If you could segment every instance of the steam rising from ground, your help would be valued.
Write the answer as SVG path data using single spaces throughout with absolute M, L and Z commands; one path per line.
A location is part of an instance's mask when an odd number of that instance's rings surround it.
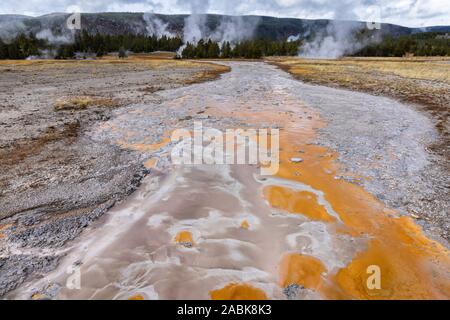
M 48 41 L 49 43 L 54 44 L 63 44 L 72 43 L 74 40 L 73 34 L 71 32 L 63 34 L 57 35 L 56 35 L 49 29 L 43 29 L 36 34 L 36 38 L 39 39 L 43 39 Z
M 177 35 L 169 31 L 169 24 L 165 23 L 154 14 L 152 13 L 144 13 L 143 16 L 143 20 L 145 21 L 146 25 L 147 34 L 157 36 L 155 37 L 160 38 L 164 36 L 169 37 L 174 37 Z
M 15 20 L 8 20 L 4 19 L 6 20 L 0 21 L 0 37 L 2 40 L 6 40 L 14 38 L 22 32 L 26 31 L 26 26 L 21 21 Z
M 206 14 L 209 7 L 209 1 L 196 0 L 190 2 L 191 9 L 191 13 L 185 20 L 183 32 L 183 40 L 184 44 L 178 50 L 177 55 L 180 57 L 188 42 L 195 43 L 202 39 L 210 39 L 213 41 L 221 43 L 228 42 L 232 44 L 252 37 L 259 23 L 259 18 L 254 17 L 245 19 L 240 16 L 223 16 L 218 26 L 213 30 L 209 30 L 207 23 L 208 16 Z
M 184 42 L 196 42 L 201 39 L 206 38 L 206 15 L 203 15 L 195 13 L 185 19 L 185 23 L 183 33 L 183 38 Z
M 47 28 L 40 31 L 36 34 L 36 39 L 42 39 L 47 41 L 51 44 L 57 46 L 72 43 L 74 42 L 74 34 L 70 31 L 60 34 L 56 34 L 52 32 L 52 30 Z M 37 56 L 31 56 L 27 57 L 27 60 L 42 59 L 53 59 L 56 55 L 56 50 L 40 50 L 40 54 Z
M 211 34 L 210 38 L 214 41 L 220 42 L 222 43 L 227 41 L 231 43 L 238 42 L 247 39 L 251 38 L 255 31 L 257 27 L 259 22 L 259 18 L 252 19 L 248 18 L 245 20 L 239 16 L 232 16 L 228 17 L 224 17 L 221 22 L 217 29 Z
M 189 2 L 191 13 L 185 20 L 184 28 L 183 33 L 183 40 L 185 43 L 190 42 L 196 42 L 201 39 L 206 38 L 207 34 L 206 27 L 206 14 L 209 7 L 209 0 L 194 0 Z
M 29 56 L 25 59 L 28 60 L 45 59 L 54 59 L 54 58 L 56 55 L 56 50 L 40 50 L 39 55 L 31 56 Z
M 210 5 L 208 0 L 195 0 L 189 2 L 191 11 L 191 14 L 186 18 L 183 33 L 183 39 L 184 43 L 190 42 L 194 43 L 202 39 L 210 39 L 214 41 L 222 43 L 226 41 L 233 43 L 238 42 L 251 37 L 259 24 L 259 18 L 249 18 L 245 19 L 239 16 L 224 16 L 215 30 L 209 30 L 207 23 L 207 13 Z
M 357 40 L 356 33 L 364 28 L 366 24 L 338 21 L 330 21 L 324 32 L 321 32 L 315 35 L 312 40 L 305 42 L 300 49 L 300 56 L 308 58 L 313 58 L 332 59 L 341 57 L 345 55 L 352 54 L 361 49 L 366 45 L 369 40 Z

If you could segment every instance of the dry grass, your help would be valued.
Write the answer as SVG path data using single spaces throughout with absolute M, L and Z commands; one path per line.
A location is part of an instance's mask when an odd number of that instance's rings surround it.
M 314 74 L 320 75 L 325 72 L 336 77 L 339 75 L 351 76 L 361 74 L 369 74 L 380 73 L 386 76 L 399 76 L 408 79 L 415 79 L 436 81 L 443 82 L 450 84 L 450 58 L 347 58 L 336 60 L 318 60 L 294 58 L 287 58 L 277 59 L 276 58 L 268 60 L 289 68 L 289 71 L 296 75 L 304 75 L 308 77 L 314 77 Z
M 201 82 L 213 80 L 217 78 L 222 74 L 230 71 L 232 69 L 231 68 L 227 66 L 210 63 L 200 63 L 204 65 L 206 64 L 211 67 L 210 68 L 206 70 L 197 73 L 189 80 L 184 83 L 189 84 L 199 83 Z
M 141 54 L 131 55 L 125 59 L 120 59 L 115 56 L 105 56 L 100 59 L 90 60 L 54 60 L 50 59 L 44 60 L 0 60 L 0 73 L 16 72 L 25 73 L 30 73 L 31 79 L 40 72 L 50 72 L 59 77 L 67 73 L 83 71 L 93 77 L 106 73 L 112 68 L 119 72 L 142 72 L 148 70 L 164 70 L 201 69 L 193 78 L 183 83 L 187 84 L 196 83 L 216 79 L 220 74 L 231 71 L 229 67 L 213 63 L 193 60 L 180 60 L 172 58 L 174 53 L 158 52 L 153 54 Z M 74 107 L 80 106 L 83 107 L 87 102 L 81 101 L 74 103 Z
M 99 59 L 73 60 L 56 60 L 52 59 L 34 60 L 0 60 L 0 72 L 9 72 L 14 71 L 18 68 L 42 69 L 50 68 L 55 69 L 59 68 L 68 69 L 74 69 L 87 66 L 98 67 L 113 65 L 122 65 L 131 67 L 136 67 L 152 69 L 193 68 L 206 65 L 204 63 L 186 60 L 181 60 L 173 59 L 173 55 L 169 55 L 169 53 L 158 53 L 156 54 L 143 54 L 131 55 L 127 58 L 121 59 L 115 56 L 106 56 Z
M 82 110 L 87 108 L 91 106 L 114 107 L 118 106 L 118 102 L 111 99 L 99 98 L 92 97 L 88 96 L 78 96 L 74 97 L 70 97 L 62 99 L 57 100 L 54 105 L 54 111 L 71 110 Z
M 74 139 L 78 136 L 79 123 L 75 122 L 69 122 L 62 128 L 49 127 L 38 137 L 31 139 L 16 140 L 11 146 L 0 149 L 0 166 L 4 167 L 9 166 L 13 166 L 22 161 L 31 155 L 39 153 L 47 144 L 63 139 Z

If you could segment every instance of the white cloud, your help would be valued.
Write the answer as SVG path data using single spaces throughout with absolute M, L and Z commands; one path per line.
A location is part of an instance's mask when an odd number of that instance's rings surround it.
M 331 18 L 353 20 L 372 20 L 373 11 L 367 9 L 379 6 L 381 14 L 381 22 L 385 22 L 409 26 L 444 25 L 450 25 L 450 1 L 434 0 L 343 0 L 339 1 L 331 0 L 211 0 L 207 1 L 203 0 L 74 0 L 29 0 L 20 2 L 16 0 L 1 0 L 0 7 L 0 14 L 15 14 L 38 15 L 54 12 L 66 12 L 68 7 L 74 5 L 80 7 L 83 12 L 120 11 L 134 12 L 139 11 L 174 14 L 181 13 L 190 13 L 193 7 L 203 7 L 202 11 L 206 11 L 210 13 L 241 15 L 266 15 L 271 16 L 316 19 L 322 18 L 327 19 Z

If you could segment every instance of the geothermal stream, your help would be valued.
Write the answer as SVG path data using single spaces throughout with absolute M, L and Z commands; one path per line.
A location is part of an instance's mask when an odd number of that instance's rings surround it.
M 267 299 L 339 299 L 450 298 L 448 249 L 424 235 L 420 227 L 405 214 L 389 208 L 375 197 L 378 191 L 388 193 L 370 173 L 377 169 L 388 177 L 397 175 L 404 180 L 401 171 L 413 176 L 427 164 L 423 143 L 433 138 L 434 130 L 430 121 L 410 108 L 393 100 L 353 92 L 303 84 L 277 68 L 263 63 L 233 62 L 231 72 L 214 81 L 157 93 L 153 105 L 133 105 L 117 111 L 115 117 L 88 133 L 91 138 L 139 152 L 150 173 L 137 191 L 102 217 L 64 250 L 66 254 L 58 268 L 46 276 L 26 283 L 10 294 L 7 298 L 25 298 L 41 294 L 57 299 L 226 299 L 234 298 Z M 170 161 L 170 133 L 177 128 L 192 130 L 194 121 L 201 121 L 204 128 L 280 128 L 280 170 L 275 176 L 262 176 L 258 165 L 173 165 Z M 348 173 L 349 164 L 340 162 L 340 155 L 331 148 L 341 140 L 352 148 L 357 165 Z M 367 280 L 374 268 L 380 271 L 381 287 L 367 287 Z M 393 148 L 401 158 L 378 159 L 375 154 L 391 154 Z M 75 269 L 79 270 L 80 288 L 73 288 Z M 379 126 L 364 136 L 361 130 L 369 130 L 364 121 Z M 343 123 L 355 125 L 354 129 L 344 128 Z M 403 192 L 400 184 L 396 192 Z

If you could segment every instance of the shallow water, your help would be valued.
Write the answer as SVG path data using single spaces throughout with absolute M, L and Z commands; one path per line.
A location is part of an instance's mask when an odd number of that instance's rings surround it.
M 325 105 L 343 109 L 350 104 L 355 105 L 364 101 L 374 106 L 398 107 L 392 100 L 302 84 L 274 67 L 259 63 L 230 63 L 233 69 L 219 80 L 159 93 L 151 105 L 133 105 L 117 112 L 116 117 L 90 133 L 91 138 L 141 152 L 143 162 L 153 169 L 138 191 L 110 211 L 73 243 L 59 268 L 44 278 L 25 284 L 10 296 L 27 298 L 51 284 L 57 284 L 56 299 L 208 299 L 213 298 L 286 299 L 359 298 L 363 299 L 408 298 L 449 298 L 449 259 L 447 249 L 425 237 L 413 221 L 386 207 L 360 186 L 339 178 L 342 168 L 336 160 L 338 155 L 328 148 L 311 144 L 320 138 L 319 129 L 326 127 Z M 246 128 L 281 127 L 281 167 L 277 176 L 261 177 L 256 165 L 196 165 L 172 166 L 168 157 L 171 145 L 167 137 L 174 128 L 192 127 L 192 121 L 179 120 L 188 115 L 202 121 L 204 126 L 220 129 L 242 127 Z M 373 265 L 381 267 L 381 288 L 374 291 L 366 287 L 368 275 L 367 268 Z M 405 143 L 411 145 L 418 156 L 407 164 L 408 168 L 424 166 L 426 162 L 419 144 L 408 135 Z M 81 289 L 69 289 L 65 287 L 70 266 L 80 266 Z M 403 113 L 404 121 L 419 122 L 415 135 L 429 135 L 432 130 L 415 114 Z M 302 158 L 301 164 L 289 161 L 294 157 Z

